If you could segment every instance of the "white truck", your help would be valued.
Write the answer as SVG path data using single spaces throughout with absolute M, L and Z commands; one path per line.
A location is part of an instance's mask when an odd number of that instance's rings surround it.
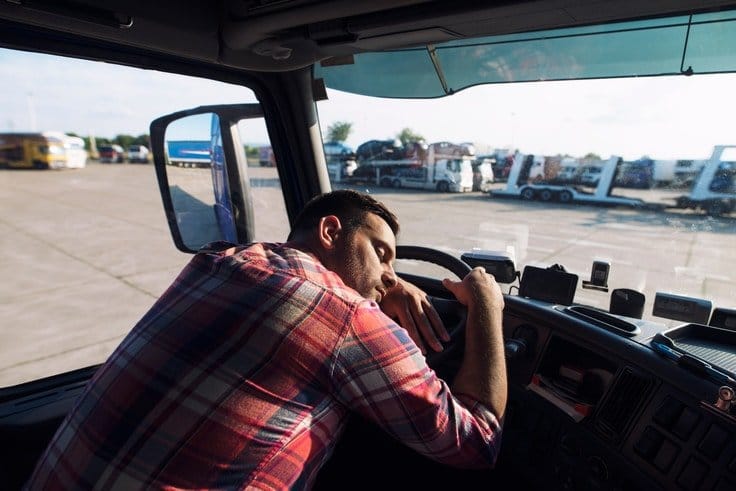
M 442 158 L 431 160 L 418 165 L 394 168 L 392 172 L 381 177 L 380 181 L 381 185 L 389 185 L 396 188 L 408 188 L 434 190 L 441 192 L 461 192 L 472 191 L 473 181 L 472 158 L 466 157 Z
M 432 146 L 430 146 L 425 159 L 379 160 L 369 161 L 362 163 L 361 167 L 369 166 L 371 178 L 375 177 L 375 183 L 385 187 L 423 189 L 444 192 L 460 192 L 473 191 L 473 173 L 472 164 L 474 160 L 471 155 L 450 155 L 436 154 Z M 359 176 L 365 176 L 367 172 L 361 172 Z

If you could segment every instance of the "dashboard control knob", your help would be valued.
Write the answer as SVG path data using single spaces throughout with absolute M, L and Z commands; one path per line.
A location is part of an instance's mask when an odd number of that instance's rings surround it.
M 505 358 L 510 361 L 524 356 L 527 350 L 527 346 L 524 340 L 516 339 L 509 339 L 505 341 Z
M 600 481 L 606 481 L 609 477 L 609 473 L 607 465 L 604 459 L 598 456 L 592 456 L 587 459 L 588 467 L 589 471 L 593 477 Z
M 729 386 L 721 386 L 718 391 L 718 398 L 715 403 L 715 406 L 722 411 L 729 412 L 736 396 L 734 389 Z
M 522 358 L 529 354 L 533 355 L 537 340 L 537 333 L 534 327 L 526 325 L 521 325 L 514 330 L 513 337 L 505 340 L 505 351 L 506 359 L 509 361 Z

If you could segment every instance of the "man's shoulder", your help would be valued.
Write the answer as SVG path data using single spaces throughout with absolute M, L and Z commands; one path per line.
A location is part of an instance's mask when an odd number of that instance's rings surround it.
M 341 278 L 334 272 L 328 269 L 315 257 L 290 243 L 260 242 L 239 245 L 226 242 L 215 242 L 200 249 L 199 253 L 218 263 L 226 264 L 228 268 L 234 268 L 246 274 L 257 272 L 261 274 L 290 278 L 304 283 L 329 295 L 335 296 L 356 307 L 368 302 L 353 289 L 347 286 Z

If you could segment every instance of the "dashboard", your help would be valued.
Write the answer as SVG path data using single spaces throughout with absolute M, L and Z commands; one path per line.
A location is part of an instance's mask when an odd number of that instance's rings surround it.
M 668 329 L 663 324 L 609 313 L 583 305 L 564 306 L 514 295 L 506 295 L 503 324 L 509 389 L 501 452 L 496 468 L 490 471 L 454 470 L 417 456 L 359 422 L 351 426 L 318 480 L 316 489 L 337 489 L 347 478 L 361 475 L 359 489 L 369 489 L 385 484 L 385 475 L 409 475 L 419 489 L 473 489 L 650 490 L 736 490 L 736 411 L 719 391 L 723 386 L 697 364 L 678 363 L 654 350 L 651 342 Z M 462 356 L 457 352 L 437 365 L 429 354 L 428 362 L 444 380 L 451 380 Z M 435 306 L 448 327 L 462 319 L 444 297 Z M 433 295 L 446 295 L 436 280 L 400 274 Z M 732 359 L 736 354 L 736 343 L 711 344 L 723 357 Z M 365 464 L 375 465 L 382 472 L 365 474 Z M 736 331 L 726 333 L 729 342 L 735 341 Z
M 651 339 L 664 328 L 661 324 L 616 316 L 595 310 L 597 318 L 583 319 L 575 307 L 562 307 L 510 295 L 506 300 L 504 333 L 508 348 L 509 340 L 520 340 L 526 347 L 507 356 L 510 396 L 500 465 L 514 468 L 539 486 L 552 482 L 561 489 L 736 489 L 736 423 L 733 408 L 719 409 L 719 384 L 656 353 L 651 346 Z M 638 334 L 629 335 L 610 325 L 622 322 L 636 325 Z

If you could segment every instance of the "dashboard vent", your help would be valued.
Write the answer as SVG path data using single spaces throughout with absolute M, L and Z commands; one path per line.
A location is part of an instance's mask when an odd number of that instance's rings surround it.
M 642 404 L 652 385 L 651 380 L 635 373 L 628 367 L 622 370 L 608 396 L 602 404 L 597 416 L 595 426 L 602 435 L 612 442 L 619 442 L 623 436 L 629 424 Z

